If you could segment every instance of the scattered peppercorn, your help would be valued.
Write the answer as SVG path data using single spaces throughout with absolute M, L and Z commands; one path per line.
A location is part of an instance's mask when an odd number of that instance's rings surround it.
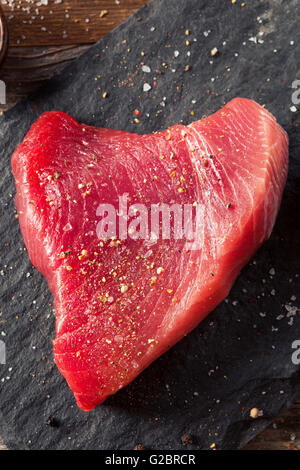
M 51 416 L 46 420 L 46 425 L 50 426 L 51 427 L 58 428 L 60 425 L 59 421 L 55 418 Z
M 184 434 L 181 438 L 182 444 L 185 445 L 191 444 L 193 443 L 192 436 L 189 434 Z
M 142 450 L 146 450 L 146 448 L 141 444 L 139 444 L 135 446 L 134 449 L 134 450 L 138 450 L 138 451 Z

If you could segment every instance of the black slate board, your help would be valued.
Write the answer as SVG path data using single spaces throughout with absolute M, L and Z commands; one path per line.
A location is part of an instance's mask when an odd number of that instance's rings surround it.
M 0 434 L 10 449 L 132 449 L 138 442 L 150 449 L 181 449 L 181 435 L 188 432 L 194 438 L 188 449 L 206 449 L 214 442 L 217 449 L 234 449 L 242 446 L 265 426 L 300 393 L 300 370 L 292 361 L 292 342 L 300 338 L 299 300 L 300 296 L 300 197 L 299 112 L 291 112 L 292 83 L 299 75 L 299 5 L 297 0 L 250 1 L 243 9 L 239 0 L 235 5 L 223 0 L 154 0 L 45 85 L 41 92 L 7 112 L 0 120 L 1 238 L 1 293 L 0 338 L 6 342 L 8 364 L 0 366 Z M 41 111 L 56 109 L 65 111 L 84 123 L 143 133 L 161 129 L 179 122 L 186 123 L 211 113 L 235 96 L 246 96 L 265 104 L 290 134 L 290 171 L 280 214 L 271 238 L 242 272 L 229 297 L 192 333 L 152 365 L 133 383 L 93 411 L 87 414 L 77 409 L 70 391 L 54 365 L 51 341 L 55 333 L 52 299 L 44 279 L 32 266 L 25 251 L 14 210 L 13 197 L 15 191 L 10 166 L 10 155 Z M 256 421 L 249 418 L 249 411 L 254 406 L 264 412 Z M 134 108 L 141 110 L 140 123 L 134 123 Z M 141 61 L 151 67 L 151 73 L 141 72 Z M 150 92 L 143 92 L 144 81 L 152 85 Z M 209 51 L 216 46 L 220 53 L 212 58 Z M 104 91 L 108 92 L 107 99 L 101 98 Z M 185 29 L 190 29 L 190 37 L 185 35 Z

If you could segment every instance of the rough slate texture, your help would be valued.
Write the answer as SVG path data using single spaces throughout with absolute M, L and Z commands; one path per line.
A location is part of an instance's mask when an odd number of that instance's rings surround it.
M 7 366 L 0 365 L 0 434 L 11 449 L 132 449 L 138 442 L 150 449 L 181 449 L 181 434 L 191 433 L 194 443 L 186 447 L 207 449 L 214 441 L 218 449 L 240 448 L 268 423 L 300 393 L 300 370 L 291 360 L 292 342 L 300 337 L 300 317 L 299 312 L 300 288 L 300 198 L 299 111 L 291 112 L 292 83 L 299 75 L 299 0 L 249 1 L 243 9 L 239 0 L 233 6 L 230 1 L 170 0 L 154 0 L 48 83 L 41 93 L 6 113 L 0 121 L 1 235 L 1 299 L 0 336 L 7 345 Z M 198 328 L 152 365 L 133 383 L 87 415 L 77 408 L 70 390 L 54 365 L 51 341 L 55 334 L 52 299 L 44 279 L 32 266 L 25 251 L 14 210 L 13 197 L 15 191 L 10 166 L 10 155 L 42 110 L 62 109 L 84 123 L 143 133 L 161 129 L 179 122 L 190 122 L 214 111 L 235 96 L 249 97 L 267 105 L 290 135 L 290 171 L 281 211 L 273 235 L 241 274 L 230 295 Z M 249 418 L 249 411 L 253 406 L 263 410 L 263 415 L 254 421 Z M 141 110 L 140 123 L 135 123 L 133 111 L 137 108 Z M 141 68 L 142 61 L 151 68 L 151 73 L 144 73 Z M 209 51 L 216 46 L 220 53 L 212 58 Z M 143 92 L 144 81 L 153 86 L 149 92 Z M 107 99 L 101 98 L 104 91 L 108 92 Z M 184 34 L 187 28 L 191 33 L 189 37 Z M 184 71 L 186 65 L 190 65 L 190 71 Z

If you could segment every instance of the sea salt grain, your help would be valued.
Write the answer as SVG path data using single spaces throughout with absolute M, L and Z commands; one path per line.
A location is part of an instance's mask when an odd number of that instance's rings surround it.
M 257 44 L 257 38 L 253 36 L 253 37 L 248 38 L 249 41 L 254 43 Z
M 296 306 L 292 306 L 287 304 L 286 306 L 285 304 L 285 309 L 286 309 L 288 313 L 287 314 L 287 318 L 289 318 L 296 315 L 298 311 L 298 310 Z
M 150 73 L 151 72 L 151 68 L 148 66 L 147 65 L 143 65 L 142 67 L 142 71 L 146 73 Z
M 146 92 L 150 91 L 151 89 L 151 85 L 150 85 L 147 83 L 146 82 L 143 86 L 143 91 Z

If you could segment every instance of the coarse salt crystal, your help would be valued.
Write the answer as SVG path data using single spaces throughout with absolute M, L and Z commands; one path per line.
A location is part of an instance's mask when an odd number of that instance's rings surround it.
M 146 92 L 150 91 L 151 89 L 151 85 L 147 83 L 146 82 L 143 86 L 143 91 Z
M 150 73 L 151 72 L 151 68 L 148 66 L 147 65 L 143 65 L 142 67 L 142 71 L 146 73 Z

